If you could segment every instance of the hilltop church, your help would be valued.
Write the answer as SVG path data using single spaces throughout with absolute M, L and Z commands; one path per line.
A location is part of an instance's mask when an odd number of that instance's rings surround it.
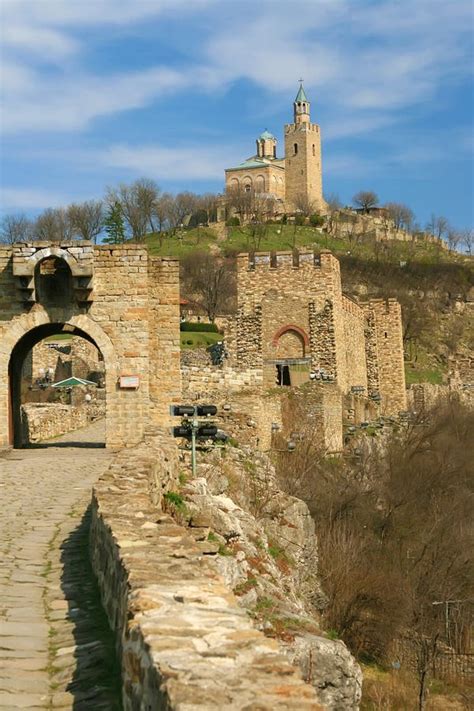
M 316 212 L 324 212 L 325 206 L 322 189 L 321 135 L 319 125 L 310 122 L 310 105 L 301 80 L 299 89 L 293 104 L 294 123 L 286 124 L 284 129 L 285 143 L 285 154 L 283 158 L 277 157 L 277 140 L 267 129 L 256 139 L 257 153 L 238 165 L 225 170 L 225 179 L 226 193 L 254 192 L 277 199 L 277 212 L 294 212 L 306 205 Z

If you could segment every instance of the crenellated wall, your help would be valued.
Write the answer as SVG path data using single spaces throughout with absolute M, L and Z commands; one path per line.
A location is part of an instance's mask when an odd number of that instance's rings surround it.
M 181 391 L 179 313 L 179 267 L 177 259 L 151 257 L 145 246 L 136 244 L 95 246 L 87 242 L 74 241 L 57 244 L 37 242 L 0 249 L 0 448 L 12 442 L 19 397 L 14 389 L 19 370 L 29 350 L 46 337 L 63 331 L 89 338 L 99 349 L 104 361 L 107 398 L 107 445 L 114 447 L 131 446 L 140 441 L 148 424 L 169 422 L 169 404 L 179 401 Z M 58 290 L 56 301 L 43 300 L 39 272 L 52 258 L 62 265 L 61 279 L 69 274 L 70 289 Z M 123 387 L 121 376 L 135 376 L 138 387 Z M 55 271 L 45 270 L 44 278 L 49 279 Z M 14 395 L 9 402 L 9 388 Z
M 319 253 L 294 251 L 288 252 L 241 254 L 237 257 L 238 314 L 229 345 L 230 357 L 237 367 L 263 367 L 264 387 L 273 387 L 281 375 L 281 367 L 289 367 L 291 384 L 298 385 L 309 379 L 310 373 L 321 371 L 339 386 L 341 393 L 347 393 L 355 386 L 364 388 L 365 396 L 382 397 L 381 411 L 385 414 L 396 414 L 406 406 L 400 305 L 393 298 L 385 302 L 376 300 L 360 304 L 343 295 L 339 262 L 329 251 Z

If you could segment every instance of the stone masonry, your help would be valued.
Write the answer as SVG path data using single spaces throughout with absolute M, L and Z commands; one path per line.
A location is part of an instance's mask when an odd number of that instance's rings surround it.
M 123 450 L 95 487 L 91 534 L 91 554 L 105 609 L 116 638 L 117 652 L 122 664 L 123 703 L 125 711 L 136 709 L 190 711 L 195 709 L 241 711 L 253 709 L 263 711 L 302 709 L 322 710 L 313 687 L 303 682 L 300 673 L 290 663 L 278 644 L 254 628 L 248 616 L 208 560 L 208 554 L 216 549 L 207 539 L 209 528 L 184 529 L 168 514 L 158 509 L 161 496 L 177 478 L 177 463 L 171 448 L 162 449 L 165 438 L 152 440 L 137 450 Z
M 106 433 L 107 446 L 117 447 L 130 446 L 140 441 L 147 424 L 168 422 L 168 405 L 179 400 L 181 389 L 179 362 L 179 272 L 177 259 L 151 257 L 143 245 L 95 246 L 87 242 L 74 241 L 57 244 L 37 242 L 0 248 L 0 448 L 18 440 L 21 367 L 29 351 L 45 337 L 65 331 L 86 338 L 98 348 L 104 363 L 107 396 Z M 122 376 L 132 376 L 132 380 L 124 381 Z
M 288 364 L 289 368 L 307 366 L 307 374 L 320 370 L 346 394 L 354 387 L 362 387 L 366 397 L 381 397 L 381 413 L 393 415 L 406 408 L 405 385 L 400 304 L 393 298 L 386 301 L 376 299 L 360 304 L 345 296 L 342 291 L 339 262 L 329 251 L 323 251 L 318 255 L 308 252 L 289 252 L 242 254 L 237 256 L 238 312 L 230 361 L 242 369 L 262 367 L 265 387 L 276 385 L 276 366 Z

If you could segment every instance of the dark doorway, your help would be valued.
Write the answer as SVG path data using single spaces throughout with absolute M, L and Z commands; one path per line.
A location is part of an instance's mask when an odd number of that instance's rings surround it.
M 38 302 L 46 306 L 64 306 L 71 303 L 73 293 L 72 276 L 71 271 L 68 265 L 63 259 L 56 257 L 48 257 L 40 262 L 37 266 L 35 272 L 35 286 Z
M 281 386 L 291 386 L 291 382 L 290 371 L 289 365 L 279 364 L 276 365 L 277 371 L 277 384 Z
M 10 421 L 10 443 L 16 448 L 21 448 L 26 445 L 23 438 L 21 409 L 22 401 L 22 372 L 25 359 L 33 347 L 48 337 L 63 333 L 69 333 L 83 338 L 91 343 L 99 350 L 94 340 L 86 333 L 78 328 L 71 327 L 62 323 L 51 323 L 39 326 L 31 330 L 20 339 L 12 350 L 9 363 Z

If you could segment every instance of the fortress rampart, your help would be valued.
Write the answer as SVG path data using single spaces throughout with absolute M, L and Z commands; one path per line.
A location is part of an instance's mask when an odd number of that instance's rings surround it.
M 19 427 L 19 416 L 21 367 L 31 349 L 46 337 L 63 332 L 86 338 L 97 346 L 104 362 L 107 397 L 107 445 L 115 447 L 131 446 L 140 441 L 149 423 L 161 424 L 167 422 L 169 404 L 178 400 L 181 393 L 179 323 L 179 264 L 177 259 L 150 257 L 145 246 L 136 244 L 95 246 L 88 242 L 72 241 L 59 243 L 36 242 L 0 248 L 0 446 L 11 444 Z
M 294 709 L 321 711 L 314 688 L 302 680 L 300 672 L 292 665 L 277 643 L 254 628 L 248 615 L 208 561 L 208 528 L 197 525 L 187 530 L 160 509 L 163 494 L 177 485 L 178 470 L 176 449 L 163 434 L 155 435 L 138 448 L 122 451 L 94 488 L 90 545 L 93 568 L 98 580 L 103 604 L 116 638 L 117 653 L 122 666 L 123 702 L 125 711 L 139 708 L 176 710 L 199 707 L 211 710 L 264 708 L 286 711 Z
M 284 368 L 293 369 L 293 384 L 301 384 L 312 373 L 321 374 L 337 384 L 343 394 L 349 392 L 353 387 L 364 388 L 365 394 L 381 402 L 381 411 L 385 414 L 395 414 L 406 407 L 400 306 L 393 298 L 387 301 L 375 300 L 360 304 L 343 295 L 339 261 L 329 252 L 295 252 L 240 254 L 237 258 L 237 291 L 238 313 L 231 345 L 231 360 L 238 368 L 263 367 L 265 387 L 271 387 L 281 379 L 289 379 Z

